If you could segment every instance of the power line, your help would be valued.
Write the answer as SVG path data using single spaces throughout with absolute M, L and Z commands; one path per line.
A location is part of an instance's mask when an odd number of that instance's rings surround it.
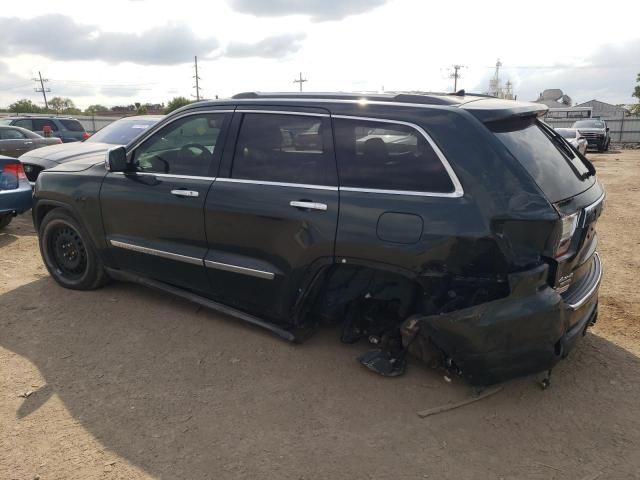
M 302 71 L 301 73 L 300 71 L 298 79 L 294 79 L 293 83 L 298 83 L 299 85 L 299 91 L 302 92 L 303 90 L 303 83 L 308 81 L 308 79 L 304 79 L 302 75 Z
M 33 78 L 32 80 L 40 83 L 40 88 L 34 88 L 35 92 L 44 94 L 43 95 L 45 106 L 45 108 L 48 109 L 48 103 L 46 95 L 46 93 L 50 92 L 52 91 L 48 88 L 45 89 L 44 84 L 45 82 L 49 82 L 49 79 L 43 79 L 40 71 L 38 71 L 39 79 L 37 78 Z
M 195 87 L 196 94 L 195 96 L 197 101 L 201 100 L 200 99 L 200 91 L 199 82 L 200 78 L 198 75 L 198 69 L 197 56 L 194 56 L 194 60 L 195 74 L 193 78 L 195 78 L 195 84 L 194 89 Z

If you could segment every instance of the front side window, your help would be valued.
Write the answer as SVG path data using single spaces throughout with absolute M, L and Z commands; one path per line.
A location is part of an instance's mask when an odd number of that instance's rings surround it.
M 58 131 L 58 129 L 57 125 L 53 121 L 46 119 L 33 119 L 33 130 L 36 131 L 43 131 L 46 125 L 50 127 L 52 131 Z
M 334 164 L 327 141 L 330 136 L 328 119 L 323 117 L 283 114 L 252 113 L 244 115 L 236 146 L 231 174 L 232 178 L 263 181 L 305 184 L 326 185 L 332 183 L 331 168 Z
M 224 113 L 213 113 L 187 116 L 171 123 L 154 134 L 137 148 L 134 153 L 134 163 L 138 172 L 163 173 L 196 176 L 208 176 L 213 159 L 216 152 L 216 145 L 219 139 L 225 117 Z
M 26 137 L 23 133 L 16 129 L 10 128 L 2 128 L 4 129 L 0 129 L 0 140 L 8 140 L 25 139 Z
M 336 119 L 334 123 L 336 144 L 336 152 L 341 186 L 358 188 L 401 191 L 447 193 L 453 192 L 454 186 L 440 159 L 425 137 L 415 129 L 406 125 L 358 119 Z

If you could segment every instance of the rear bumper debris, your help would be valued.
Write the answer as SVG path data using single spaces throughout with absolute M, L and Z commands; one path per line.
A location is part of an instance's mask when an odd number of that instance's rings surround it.
M 403 342 L 411 354 L 433 364 L 435 359 L 454 369 L 472 385 L 489 385 L 517 377 L 549 370 L 568 354 L 597 318 L 598 289 L 602 276 L 602 267 L 598 255 L 594 254 L 590 260 L 591 270 L 580 283 L 564 294 L 559 293 L 544 282 L 539 268 L 519 274 L 512 281 L 512 294 L 507 297 L 471 307 L 443 314 L 408 318 L 401 327 Z

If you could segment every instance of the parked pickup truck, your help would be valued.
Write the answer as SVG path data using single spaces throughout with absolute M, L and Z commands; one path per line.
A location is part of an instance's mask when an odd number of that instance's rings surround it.
M 609 128 L 604 120 L 594 119 L 586 119 L 574 122 L 572 128 L 577 129 L 580 135 L 586 139 L 588 143 L 588 148 L 594 148 L 601 152 L 607 151 L 609 148 L 611 140 Z
M 42 172 L 35 183 L 33 216 L 43 258 L 52 277 L 63 287 L 80 290 L 99 288 L 110 279 L 136 282 L 174 294 L 265 328 L 286 339 L 299 342 L 323 325 L 339 325 L 343 342 L 369 341 L 374 349 L 359 359 L 364 366 L 383 375 L 398 375 L 404 370 L 408 353 L 481 386 L 521 375 L 547 371 L 568 354 L 596 318 L 602 266 L 597 251 L 596 223 L 603 209 L 604 190 L 596 178 L 594 166 L 540 119 L 546 106 L 457 93 L 453 95 L 241 94 L 226 100 L 198 102 L 173 112 L 125 146 L 87 155 Z

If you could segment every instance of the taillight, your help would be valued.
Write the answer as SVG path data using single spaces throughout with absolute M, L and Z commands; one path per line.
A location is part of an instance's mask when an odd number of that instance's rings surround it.
M 86 132 L 83 132 L 82 136 L 84 141 L 90 137 L 90 134 Z
M 571 242 L 576 229 L 579 215 L 578 212 L 567 216 L 562 216 L 560 220 L 560 235 L 555 252 L 555 257 L 557 258 L 562 256 L 567 253 L 571 245 Z
M 26 182 L 27 178 L 21 163 L 11 163 L 3 166 L 0 172 L 0 190 L 12 190 L 18 188 L 21 180 Z
M 3 172 L 10 175 L 14 175 L 18 181 L 23 180 L 27 180 L 27 178 L 21 163 L 13 163 L 3 166 Z

